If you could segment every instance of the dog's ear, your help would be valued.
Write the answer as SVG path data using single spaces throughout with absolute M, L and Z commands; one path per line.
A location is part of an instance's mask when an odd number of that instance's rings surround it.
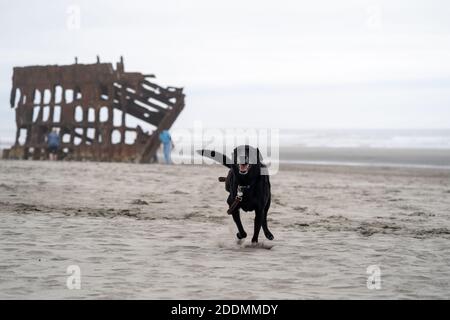
M 262 156 L 260 151 L 259 148 L 256 148 L 251 146 L 247 146 L 246 150 L 247 156 L 248 154 L 249 163 L 252 164 L 258 165 L 261 164 L 262 160 Z
M 232 164 L 237 164 L 237 158 L 238 148 L 236 148 L 238 147 L 234 148 L 231 154 Z
M 262 155 L 259 149 L 260 148 L 256 148 L 257 152 L 257 160 L 258 164 L 262 163 L 263 159 Z

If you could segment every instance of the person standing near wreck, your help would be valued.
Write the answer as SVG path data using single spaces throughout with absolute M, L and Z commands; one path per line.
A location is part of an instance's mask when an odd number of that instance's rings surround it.
M 172 141 L 171 136 L 168 130 L 164 130 L 159 134 L 159 138 L 163 145 L 163 151 L 166 164 L 170 164 L 172 163 L 171 158 L 171 151 L 174 147 L 174 145 Z
M 57 158 L 57 152 L 59 148 L 60 144 L 60 140 L 59 135 L 55 129 L 53 129 L 47 136 L 47 144 L 49 155 L 49 160 L 53 161 L 58 159 Z

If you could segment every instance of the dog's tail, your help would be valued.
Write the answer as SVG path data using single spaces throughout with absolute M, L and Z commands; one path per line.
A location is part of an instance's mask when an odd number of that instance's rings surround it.
M 202 156 L 209 158 L 229 168 L 231 168 L 232 164 L 232 160 L 230 158 L 223 154 L 219 152 L 217 152 L 213 150 L 207 150 L 203 149 L 201 150 L 197 150 L 196 152 Z

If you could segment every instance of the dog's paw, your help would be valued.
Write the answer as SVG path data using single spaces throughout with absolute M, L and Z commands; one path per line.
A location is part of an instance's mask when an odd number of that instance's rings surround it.
M 273 234 L 269 232 L 265 234 L 266 238 L 269 240 L 273 240 L 274 238 Z
M 252 241 L 252 244 L 258 243 L 258 239 L 256 238 L 252 238 L 251 243 Z
M 241 233 L 238 232 L 236 235 L 239 240 L 243 239 L 247 237 L 247 234 L 245 232 Z

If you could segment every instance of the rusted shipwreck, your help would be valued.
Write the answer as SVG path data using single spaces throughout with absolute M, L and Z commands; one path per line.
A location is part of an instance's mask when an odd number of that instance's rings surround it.
M 97 56 L 97 63 L 64 65 L 14 67 L 13 82 L 10 102 L 16 113 L 17 130 L 15 144 L 9 149 L 4 150 L 3 157 L 9 159 L 48 159 L 46 139 L 48 133 L 53 130 L 59 132 L 61 146 L 58 159 L 82 160 L 151 162 L 160 144 L 159 134 L 162 130 L 170 128 L 184 107 L 184 96 L 182 88 L 160 86 L 150 80 L 155 76 L 132 72 L 125 72 L 122 56 L 114 69 L 112 63 L 101 63 Z

